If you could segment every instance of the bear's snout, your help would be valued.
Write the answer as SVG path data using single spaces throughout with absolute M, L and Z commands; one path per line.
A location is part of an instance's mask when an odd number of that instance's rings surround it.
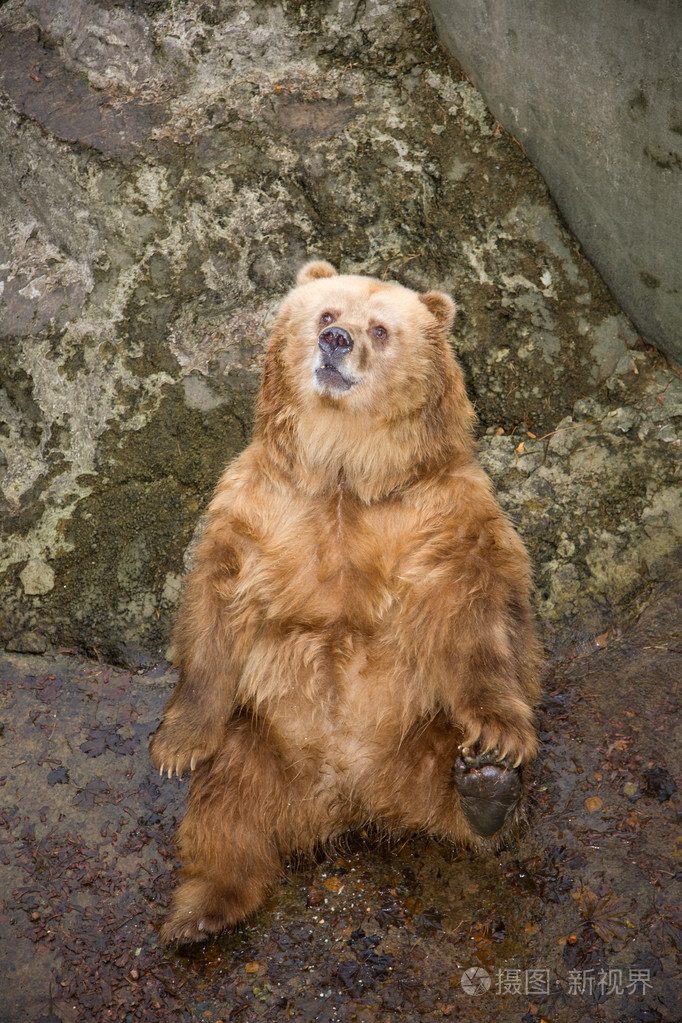
M 353 341 L 349 333 L 345 329 L 334 326 L 326 329 L 319 335 L 318 344 L 324 355 L 332 359 L 336 359 L 349 353 L 353 347 Z

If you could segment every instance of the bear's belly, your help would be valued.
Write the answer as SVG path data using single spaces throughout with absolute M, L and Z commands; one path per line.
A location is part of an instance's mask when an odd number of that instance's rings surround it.
M 423 714 L 405 675 L 405 667 L 397 663 L 390 645 L 381 634 L 369 636 L 345 627 L 334 631 L 292 628 L 284 635 L 266 627 L 253 647 L 242 676 L 239 695 L 242 706 L 257 713 L 289 760 L 307 764 L 311 771 L 329 791 L 352 791 L 362 779 L 393 755 L 405 733 Z

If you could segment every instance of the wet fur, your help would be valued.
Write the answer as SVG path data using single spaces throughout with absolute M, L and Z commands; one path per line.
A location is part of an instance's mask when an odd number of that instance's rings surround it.
M 190 941 L 235 923 L 257 908 L 285 858 L 371 822 L 381 829 L 427 831 L 466 845 L 481 844 L 462 814 L 451 774 L 459 746 L 496 747 L 511 763 L 531 761 L 538 747 L 531 709 L 537 698 L 539 653 L 529 605 L 530 577 L 526 551 L 493 496 L 489 480 L 474 460 L 473 411 L 447 340 L 454 314 L 452 301 L 437 291 L 422 295 L 368 278 L 338 276 L 328 263 L 315 262 L 301 270 L 297 286 L 283 303 L 268 346 L 253 442 L 227 469 L 214 495 L 195 570 L 188 581 L 175 635 L 179 681 L 150 749 L 155 765 L 170 774 L 194 770 L 188 809 L 178 837 L 184 877 L 162 929 L 163 940 Z M 321 314 L 329 309 L 355 340 L 344 368 L 358 383 L 343 395 L 314 382 Z M 388 328 L 388 342 L 379 343 L 373 333 L 378 318 Z

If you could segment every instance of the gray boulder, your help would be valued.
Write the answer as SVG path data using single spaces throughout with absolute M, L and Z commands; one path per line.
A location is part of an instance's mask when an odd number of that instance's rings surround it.
M 539 5 L 531 0 L 430 0 L 439 34 L 478 87 L 495 117 L 516 137 L 543 176 L 564 217 L 621 306 L 648 340 L 682 365 L 682 294 L 680 290 L 680 240 L 682 236 L 682 68 L 681 64 L 682 6 L 677 0 L 547 0 Z

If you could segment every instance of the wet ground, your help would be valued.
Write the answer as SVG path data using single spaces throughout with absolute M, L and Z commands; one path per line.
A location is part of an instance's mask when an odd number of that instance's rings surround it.
M 159 779 L 148 758 L 146 745 L 174 679 L 166 664 L 136 675 L 65 652 L 53 657 L 11 654 L 0 657 L 0 784 L 2 791 L 0 950 L 0 1020 L 10 1023 L 219 1020 L 460 1021 L 678 1021 L 682 1016 L 680 969 L 679 863 L 681 854 L 679 705 L 682 581 L 661 589 L 636 623 L 619 637 L 609 627 L 549 667 L 541 720 L 544 747 L 534 774 L 531 823 L 516 841 L 493 857 L 475 857 L 421 837 L 390 846 L 359 835 L 313 862 L 289 867 L 263 910 L 242 930 L 181 953 L 160 947 L 155 926 L 169 901 L 174 866 L 173 835 L 187 783 Z

